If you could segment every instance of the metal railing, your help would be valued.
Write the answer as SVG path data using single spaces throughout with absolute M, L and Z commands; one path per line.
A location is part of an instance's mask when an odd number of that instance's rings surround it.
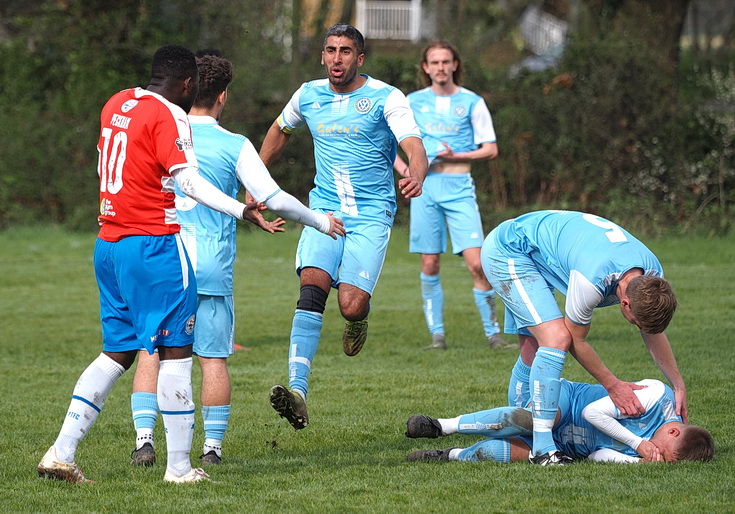
M 421 15 L 422 9 L 421 0 L 356 0 L 356 26 L 366 38 L 377 39 L 389 39 L 418 41 L 421 34 Z

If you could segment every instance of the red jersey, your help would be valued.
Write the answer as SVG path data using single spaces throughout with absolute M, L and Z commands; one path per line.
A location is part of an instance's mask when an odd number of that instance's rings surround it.
M 170 173 L 179 168 L 198 166 L 193 150 L 191 129 L 186 113 L 179 107 L 157 94 L 141 88 L 122 90 L 107 101 L 101 112 L 101 131 L 97 148 L 99 153 L 98 170 L 100 181 L 100 214 L 98 218 L 101 228 L 99 237 L 104 240 L 114 242 L 131 235 L 164 235 L 179 232 L 180 228 L 176 216 L 174 180 Z

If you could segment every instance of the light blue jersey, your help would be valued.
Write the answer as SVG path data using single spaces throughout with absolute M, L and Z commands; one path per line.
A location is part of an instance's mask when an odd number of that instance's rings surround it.
M 193 267 L 196 271 L 198 295 L 228 296 L 233 294 L 233 267 L 236 255 L 236 219 L 230 216 L 205 207 L 182 193 L 176 186 L 176 206 L 183 239 Z M 231 197 L 235 198 L 242 184 L 246 186 L 253 197 L 260 201 L 276 193 L 279 189 L 266 170 L 249 140 L 245 136 L 230 132 L 221 127 L 214 118 L 207 116 L 190 116 L 195 152 L 199 165 L 199 173 L 219 189 Z
M 639 456 L 638 452 L 631 447 L 605 433 L 585 419 L 586 410 L 597 408 L 594 402 L 601 401 L 609 402 L 612 417 L 632 435 L 645 440 L 650 440 L 658 429 L 667 422 L 682 421 L 681 417 L 676 415 L 674 393 L 669 386 L 657 380 L 644 380 L 635 383 L 648 387 L 635 391 L 647 411 L 638 417 L 628 417 L 623 415 L 613 406 L 603 385 L 571 382 L 561 379 L 562 388 L 559 405 L 562 417 L 553 429 L 554 440 L 559 450 L 574 458 L 584 458 L 598 449 L 611 449 L 633 457 Z
M 310 208 L 336 212 L 340 217 L 366 217 L 380 220 L 390 226 L 395 215 L 396 207 L 393 167 L 398 143 L 408 136 L 421 137 L 405 95 L 396 88 L 376 79 L 364 75 L 368 81 L 357 90 L 343 94 L 332 91 L 328 79 L 320 79 L 305 83 L 297 90 L 277 120 L 281 129 L 287 133 L 307 123 L 313 137 L 316 166 L 315 186 L 310 193 Z
M 425 148 L 430 165 L 439 153 L 445 151 L 444 142 L 456 153 L 473 151 L 483 144 L 496 142 L 496 136 L 490 113 L 483 98 L 470 90 L 460 87 L 457 93 L 447 96 L 437 95 L 428 87 L 411 93 L 407 96 L 423 138 Z
M 620 277 L 633 268 L 642 268 L 644 275 L 663 276 L 663 269 L 657 258 L 644 244 L 618 225 L 595 215 L 569 211 L 537 211 L 503 222 L 487 237 L 482 250 L 483 267 L 494 288 L 502 294 L 507 307 L 518 310 L 518 327 L 535 325 L 556 317 L 550 310 L 558 310 L 552 295 L 546 294 L 551 305 L 532 305 L 541 314 L 528 317 L 522 311 L 545 296 L 538 290 L 547 286 L 538 282 L 533 275 L 537 274 L 548 284 L 566 295 L 565 314 L 575 323 L 582 325 L 591 323 L 593 308 L 619 304 L 616 290 Z M 520 284 L 527 289 L 526 296 L 531 300 L 517 301 L 512 290 L 505 296 L 503 283 L 512 288 Z

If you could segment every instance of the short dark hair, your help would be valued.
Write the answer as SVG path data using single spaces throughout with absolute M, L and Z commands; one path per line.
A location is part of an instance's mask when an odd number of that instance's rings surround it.
M 324 38 L 323 47 L 326 47 L 327 39 L 332 36 L 345 36 L 354 42 L 356 50 L 358 55 L 364 53 L 365 43 L 363 35 L 354 27 L 350 25 L 341 23 L 343 24 L 336 24 L 329 28 Z
M 197 75 L 197 66 L 194 53 L 181 45 L 170 44 L 160 47 L 154 54 L 152 62 L 151 77 L 162 80 L 170 79 L 183 80 Z
M 450 51 L 453 57 L 453 60 L 458 63 L 457 68 L 453 73 L 453 82 L 457 85 L 461 85 L 462 77 L 462 61 L 458 51 L 452 44 L 444 40 L 436 40 L 429 43 L 423 50 L 421 64 L 427 64 L 428 54 L 431 50 L 438 49 L 444 49 Z M 419 73 L 425 85 L 430 86 L 431 84 L 431 80 L 428 74 L 424 71 L 422 66 L 420 66 Z
M 212 55 L 205 55 L 196 59 L 200 77 L 199 92 L 194 104 L 196 107 L 211 108 L 220 94 L 227 89 L 233 78 L 233 67 L 230 61 L 218 56 Z

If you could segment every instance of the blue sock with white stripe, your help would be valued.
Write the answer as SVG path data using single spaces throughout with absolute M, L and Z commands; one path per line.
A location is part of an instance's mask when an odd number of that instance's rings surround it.
M 518 407 L 526 407 L 530 399 L 529 379 L 530 375 L 531 367 L 523 363 L 520 354 L 512 370 L 508 388 L 508 405 Z
M 203 447 L 203 454 L 205 455 L 211 451 L 215 451 L 216 454 L 221 457 L 222 447 L 222 441 L 228 426 L 230 415 L 231 405 L 221 405 L 219 406 L 202 406 L 202 416 L 205 435 L 205 441 Z
M 140 448 L 146 443 L 154 444 L 153 434 L 158 414 L 158 403 L 156 393 L 139 392 L 131 393 L 131 408 L 134 425 L 136 432 L 136 449 Z
M 481 435 L 486 437 L 499 438 L 506 438 L 521 435 L 531 435 L 530 424 L 531 418 L 527 410 L 514 407 L 500 407 L 460 416 L 458 426 L 458 433 L 468 435 Z
M 508 463 L 511 459 L 511 443 L 506 439 L 486 439 L 456 453 L 450 452 L 450 459 L 461 461 L 491 461 L 501 463 Z
M 440 281 L 440 274 L 431 276 L 421 273 L 420 275 L 423 304 L 423 309 L 428 329 L 431 334 L 444 334 L 443 313 L 443 290 Z
M 557 412 L 560 392 L 560 377 L 565 362 L 566 352 L 557 349 L 546 347 L 538 347 L 531 369 L 530 376 L 533 422 L 533 455 L 542 455 L 557 449 L 553 439 L 552 430 Z
M 484 332 L 486 337 L 489 337 L 500 332 L 495 306 L 495 291 L 491 289 L 492 290 L 485 291 L 473 288 L 473 292 L 474 300 L 482 321 Z
M 291 388 L 302 394 L 304 400 L 308 392 L 308 381 L 312 362 L 318 348 L 323 319 L 322 314 L 308 311 L 296 310 L 293 320 L 290 339 L 289 364 L 289 384 Z
M 94 424 L 109 392 L 117 380 L 123 373 L 125 369 L 105 354 L 100 354 L 85 370 L 80 376 L 74 388 L 72 398 L 60 431 L 54 445 L 58 459 L 63 462 L 73 462 L 77 446 Z
M 190 454 L 194 430 L 194 414 L 195 406 L 193 398 L 191 375 L 192 367 L 192 357 L 182 359 L 161 360 L 157 390 L 158 402 L 166 432 L 166 439 L 168 455 L 167 464 L 167 469 L 176 476 L 183 476 L 191 470 Z

